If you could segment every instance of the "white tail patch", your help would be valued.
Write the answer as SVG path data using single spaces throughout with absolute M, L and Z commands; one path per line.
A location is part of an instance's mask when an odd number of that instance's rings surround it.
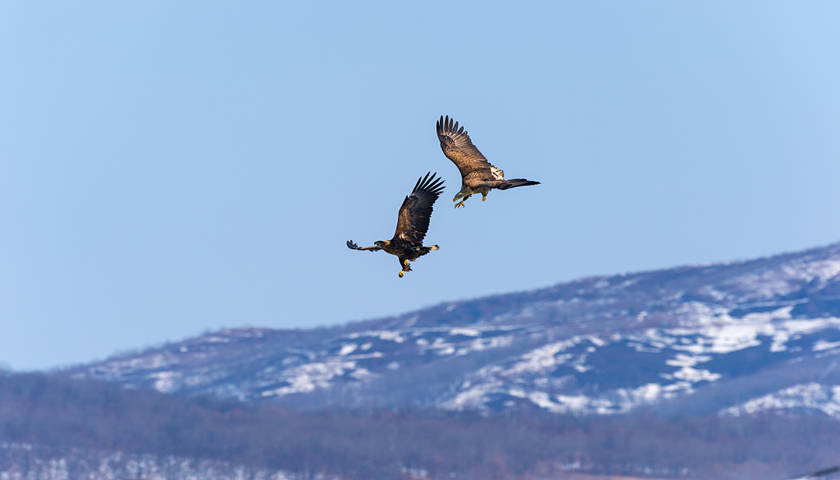
M 504 174 L 503 170 L 499 169 L 494 166 L 491 165 L 490 167 L 493 177 L 497 180 L 504 180 Z

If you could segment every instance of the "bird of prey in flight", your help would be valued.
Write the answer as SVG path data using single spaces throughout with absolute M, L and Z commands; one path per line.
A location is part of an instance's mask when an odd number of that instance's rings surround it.
M 541 183 L 522 178 L 505 180 L 503 171 L 491 164 L 473 144 L 466 130 L 451 118 L 442 116 L 436 123 L 436 130 L 443 152 L 458 168 L 462 177 L 462 187 L 452 200 L 456 202 L 461 199 L 454 207 L 463 207 L 465 202 L 471 195 L 481 193 L 482 201 L 486 201 L 487 195 L 491 189 L 497 189 L 504 190 L 520 186 L 535 185 Z
M 376 251 L 381 250 L 398 257 L 401 268 L 398 276 L 403 277 L 406 271 L 412 271 L 409 262 L 414 260 L 430 251 L 439 249 L 438 245 L 424 246 L 423 241 L 429 226 L 430 217 L 433 211 L 433 205 L 443 190 L 443 180 L 427 173 L 424 177 L 419 178 L 412 191 L 404 200 L 399 210 L 396 230 L 392 239 L 376 241 L 373 246 L 361 247 L 351 240 L 346 241 L 348 248 L 356 250 Z

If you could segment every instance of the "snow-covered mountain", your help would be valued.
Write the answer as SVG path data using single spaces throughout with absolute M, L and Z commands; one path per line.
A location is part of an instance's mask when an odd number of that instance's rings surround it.
M 411 406 L 492 412 L 534 407 L 557 413 L 604 414 L 624 412 L 656 403 L 658 408 L 735 415 L 770 409 L 798 409 L 838 416 L 840 406 L 840 243 L 829 246 L 748 261 L 588 278 L 537 290 L 448 303 L 394 317 L 311 330 L 229 329 L 67 370 L 74 377 L 103 379 L 183 395 L 207 394 L 253 402 L 277 402 L 306 408 Z

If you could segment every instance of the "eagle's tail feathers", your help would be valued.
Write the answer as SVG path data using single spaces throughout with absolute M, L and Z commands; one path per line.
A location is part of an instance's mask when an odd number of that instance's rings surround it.
M 428 254 L 431 251 L 438 250 L 440 246 L 436 245 L 432 245 L 430 246 L 421 246 L 416 252 L 418 255 L 418 257 L 421 256 Z
M 522 186 L 537 185 L 541 182 L 528 180 L 523 178 L 513 179 L 506 180 L 500 184 L 497 188 L 503 190 Z

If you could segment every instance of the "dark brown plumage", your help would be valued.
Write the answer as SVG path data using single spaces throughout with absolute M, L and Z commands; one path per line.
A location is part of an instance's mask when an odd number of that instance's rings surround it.
M 412 270 L 409 263 L 430 251 L 439 249 L 438 245 L 426 246 L 422 244 L 429 227 L 429 223 L 434 203 L 443 191 L 443 180 L 434 176 L 437 175 L 428 173 L 423 177 L 419 178 L 413 190 L 404 200 L 399 210 L 397 225 L 394 235 L 391 240 L 376 241 L 373 246 L 360 247 L 350 239 L 346 243 L 349 249 L 372 251 L 382 250 L 398 257 L 401 267 L 398 277 L 404 277 L 404 272 Z
M 504 190 L 520 186 L 535 185 L 541 183 L 522 178 L 506 180 L 503 171 L 491 164 L 476 147 L 472 142 L 466 130 L 451 118 L 442 116 L 436 123 L 436 130 L 443 152 L 458 168 L 462 177 L 462 186 L 460 191 L 454 196 L 453 201 L 461 200 L 454 207 L 464 207 L 464 201 L 473 194 L 482 194 L 482 200 L 486 201 L 487 195 L 491 189 L 497 189 Z

